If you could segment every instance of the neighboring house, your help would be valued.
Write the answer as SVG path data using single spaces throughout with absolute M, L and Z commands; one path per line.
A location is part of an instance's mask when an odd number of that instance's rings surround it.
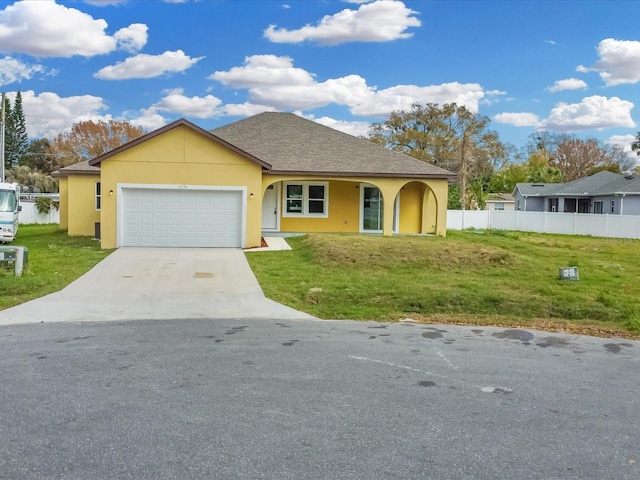
M 52 174 L 59 179 L 59 206 L 60 228 L 69 232 L 73 235 L 89 236 L 94 235 L 98 236 L 99 231 L 96 227 L 100 221 L 101 194 L 100 189 L 100 171 L 98 167 L 90 166 L 87 160 L 64 168 Z
M 518 183 L 515 188 L 514 195 L 516 210 L 535 211 L 608 214 L 627 215 L 640 215 L 640 175 L 623 175 L 607 171 L 602 171 L 595 174 L 566 183 L 558 184 L 528 183 Z
M 263 232 L 365 232 L 445 235 L 448 186 L 455 174 L 359 138 L 351 136 L 289 113 L 262 113 L 208 132 L 183 119 L 179 120 L 91 160 L 59 170 L 61 228 L 66 228 L 69 235 L 92 235 L 99 230 L 103 249 L 123 246 L 210 247 L 254 247 L 260 245 Z
M 515 203 L 513 195 L 504 193 L 497 194 L 489 194 L 485 206 L 485 210 L 492 210 L 511 211 L 515 210 Z

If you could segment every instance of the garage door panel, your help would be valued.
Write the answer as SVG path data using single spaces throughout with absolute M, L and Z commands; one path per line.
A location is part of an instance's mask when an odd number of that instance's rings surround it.
M 192 189 L 184 190 L 153 188 L 122 188 L 122 210 L 121 237 L 123 246 L 209 247 L 242 247 L 243 195 L 242 190 L 219 190 L 215 189 L 199 190 Z

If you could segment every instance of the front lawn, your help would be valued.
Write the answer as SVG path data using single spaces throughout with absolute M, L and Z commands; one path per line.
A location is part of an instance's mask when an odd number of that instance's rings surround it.
M 315 234 L 287 239 L 293 249 L 285 252 L 257 252 L 246 255 L 266 295 L 274 300 L 325 319 L 361 319 L 396 320 L 408 317 L 423 322 L 518 326 L 604 335 L 617 334 L 640 338 L 640 300 L 638 281 L 640 277 L 640 241 L 498 231 L 490 232 L 450 231 L 446 237 L 391 237 L 339 234 Z M 579 268 L 580 280 L 576 282 L 558 280 L 558 268 L 575 265 Z
M 287 239 L 293 251 L 249 252 L 247 258 L 265 293 L 269 298 L 319 317 L 329 319 L 366 319 L 392 321 L 409 317 L 417 321 L 536 328 L 600 335 L 621 335 L 640 339 L 640 296 L 637 292 L 640 275 L 640 241 L 514 232 L 451 232 L 445 237 L 392 237 L 340 234 L 315 234 Z M 27 246 L 30 263 L 21 278 L 0 269 L 0 310 L 59 290 L 86 272 L 112 251 L 100 249 L 99 242 L 88 237 L 69 237 L 55 225 L 28 225 L 20 227 L 20 234 L 14 244 Z M 579 282 L 558 281 L 558 268 L 577 265 L 580 275 Z
M 99 242 L 89 237 L 68 237 L 66 231 L 60 231 L 57 224 L 50 225 L 21 225 L 17 239 L 12 243 L 4 246 L 24 246 L 28 248 L 28 266 L 21 277 L 13 277 L 13 272 L 0 269 L 0 310 L 58 291 L 85 273 L 109 254 L 112 250 L 101 250 Z

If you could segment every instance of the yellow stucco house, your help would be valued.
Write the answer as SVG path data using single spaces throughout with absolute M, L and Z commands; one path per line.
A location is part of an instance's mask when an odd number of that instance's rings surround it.
M 99 157 L 56 171 L 60 185 L 60 228 L 67 230 L 69 235 L 99 235 L 103 249 L 126 246 L 189 247 L 255 247 L 261 245 L 261 236 L 281 232 L 365 232 L 445 235 L 448 186 L 455 174 L 292 114 L 267 112 L 209 131 L 182 119 L 143 136 Z

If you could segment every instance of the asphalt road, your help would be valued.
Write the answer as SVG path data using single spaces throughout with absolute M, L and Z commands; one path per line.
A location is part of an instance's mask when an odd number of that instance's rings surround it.
M 505 479 L 640 479 L 640 343 L 517 330 L 361 322 L 209 320 L 113 322 L 0 326 L 0 479 L 13 479 Z

